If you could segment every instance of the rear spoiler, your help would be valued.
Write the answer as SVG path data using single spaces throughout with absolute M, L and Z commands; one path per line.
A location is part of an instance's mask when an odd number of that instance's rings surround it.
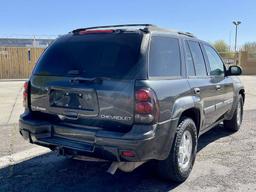
M 148 30 L 149 27 L 153 28 L 156 27 L 154 28 L 158 27 L 152 24 L 125 24 L 123 25 L 111 25 L 103 26 L 99 26 L 84 28 L 74 29 L 76 30 L 71 31 L 71 33 L 79 33 L 80 31 L 84 31 L 94 29 L 101 29 L 112 28 L 110 29 L 115 28 L 124 28 L 137 27 L 139 29 L 144 30 Z

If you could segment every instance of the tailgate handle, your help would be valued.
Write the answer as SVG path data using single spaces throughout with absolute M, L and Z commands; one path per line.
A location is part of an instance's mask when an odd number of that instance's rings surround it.
M 78 118 L 78 114 L 74 112 L 64 112 L 63 114 L 59 114 L 58 117 L 62 120 L 66 119 L 73 120 L 77 120 Z

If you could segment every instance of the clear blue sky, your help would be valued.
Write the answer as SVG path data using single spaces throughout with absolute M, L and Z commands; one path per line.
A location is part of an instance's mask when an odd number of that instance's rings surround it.
M 75 28 L 90 26 L 112 24 L 137 23 L 152 23 L 161 26 L 191 32 L 200 38 L 212 42 L 219 39 L 223 39 L 229 44 L 231 35 L 232 46 L 234 40 L 234 27 L 231 21 L 239 19 L 242 23 L 239 28 L 239 44 L 250 41 L 256 41 L 256 0 L 193 0 L 188 1 L 182 0 L 136 0 L 107 0 L 103 1 L 91 0 L 76 0 L 72 1 L 58 0 L 2 0 L 0 7 L 0 36 L 53 35 L 65 34 Z

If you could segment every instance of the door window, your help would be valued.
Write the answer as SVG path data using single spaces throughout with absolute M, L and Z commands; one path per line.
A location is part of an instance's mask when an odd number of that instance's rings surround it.
M 190 41 L 188 41 L 188 42 L 191 52 L 194 64 L 196 73 L 196 76 L 205 76 L 207 75 L 205 63 L 203 56 L 202 51 L 198 42 Z
M 210 66 L 210 75 L 215 76 L 223 76 L 224 74 L 224 66 L 222 61 L 219 56 L 213 48 L 207 45 L 204 45 L 205 51 L 206 51 L 206 55 L 207 55 Z

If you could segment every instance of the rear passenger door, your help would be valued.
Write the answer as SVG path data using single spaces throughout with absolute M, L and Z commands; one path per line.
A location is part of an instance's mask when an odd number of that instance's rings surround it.
M 202 50 L 200 43 L 196 41 L 190 40 L 185 40 L 184 43 L 185 48 L 186 66 L 189 85 L 190 85 L 192 94 L 197 98 L 197 102 L 200 102 L 202 107 L 203 114 L 201 114 L 203 118 L 202 117 L 203 122 L 202 129 L 204 129 L 208 127 L 214 123 L 217 120 L 215 114 L 215 101 L 218 96 L 216 93 L 216 87 L 215 82 L 213 82 L 209 75 L 208 70 Z
M 217 52 L 210 45 L 203 43 L 202 45 L 204 49 L 204 51 L 205 57 L 209 67 L 211 80 L 213 82 L 216 84 L 216 95 L 218 95 L 215 100 L 216 104 L 216 111 L 215 116 L 219 118 L 220 119 L 229 109 L 230 111 L 233 101 L 233 85 L 231 80 L 230 77 L 225 77 L 225 73 L 224 64 L 221 59 Z

